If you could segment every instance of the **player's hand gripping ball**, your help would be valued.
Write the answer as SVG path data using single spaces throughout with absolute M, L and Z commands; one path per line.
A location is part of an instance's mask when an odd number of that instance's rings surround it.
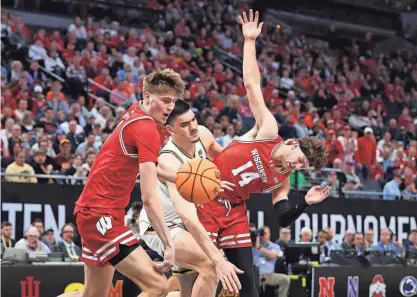
M 197 204 L 204 204 L 214 199 L 219 192 L 221 183 L 221 177 L 219 169 L 217 168 L 215 164 L 208 160 L 204 159 L 195 158 L 183 164 L 177 173 L 176 180 L 176 187 L 183 198 L 190 202 Z

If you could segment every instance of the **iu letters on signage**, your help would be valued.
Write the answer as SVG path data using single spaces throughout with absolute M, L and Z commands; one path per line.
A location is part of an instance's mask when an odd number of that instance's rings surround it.
M 335 283 L 335 278 L 333 277 L 320 277 L 319 280 L 319 289 L 320 287 L 319 297 L 335 297 L 334 289 Z
M 40 297 L 40 281 L 38 280 L 34 280 L 34 277 L 30 276 L 28 276 L 27 278 L 26 276 L 26 281 L 20 281 L 21 289 L 21 297 Z

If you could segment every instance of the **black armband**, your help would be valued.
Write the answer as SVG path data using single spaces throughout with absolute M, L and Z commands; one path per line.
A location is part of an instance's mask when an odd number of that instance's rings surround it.
M 294 208 L 290 208 L 289 203 L 287 199 L 276 202 L 274 205 L 274 209 L 277 216 L 278 223 L 280 227 L 288 227 L 298 219 L 304 211 L 309 205 L 304 201 L 303 203 L 299 204 L 297 204 Z

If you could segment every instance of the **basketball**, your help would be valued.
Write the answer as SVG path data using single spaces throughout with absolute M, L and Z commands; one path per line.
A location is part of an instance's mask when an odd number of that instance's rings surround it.
M 183 198 L 190 202 L 197 204 L 203 204 L 210 201 L 216 197 L 220 189 L 221 177 L 219 169 L 217 168 L 215 164 L 208 160 L 204 159 L 195 158 L 183 164 L 177 173 L 176 180 L 176 185 L 179 192 Z

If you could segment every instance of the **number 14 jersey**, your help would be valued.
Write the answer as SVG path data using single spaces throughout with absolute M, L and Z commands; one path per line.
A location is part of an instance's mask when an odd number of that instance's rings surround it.
M 233 203 L 239 203 L 250 198 L 250 194 L 254 193 L 269 192 L 281 186 L 290 173 L 291 169 L 283 170 L 276 167 L 272 159 L 273 154 L 284 142 L 279 135 L 276 139 L 271 139 L 248 141 L 235 140 L 221 153 L 215 158 L 214 162 L 221 172 L 221 180 L 228 181 L 236 185 L 234 191 L 225 191 L 220 197 L 227 199 Z

